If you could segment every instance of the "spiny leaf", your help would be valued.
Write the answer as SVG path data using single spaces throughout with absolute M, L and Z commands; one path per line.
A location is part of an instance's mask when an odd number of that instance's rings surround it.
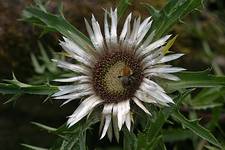
M 210 131 L 205 128 L 198 123 L 198 121 L 195 121 L 189 120 L 178 111 L 174 111 L 173 116 L 174 117 L 186 128 L 187 128 L 193 132 L 195 134 L 206 140 L 210 143 L 221 148 L 221 145 L 220 144 Z
M 166 5 L 166 6 L 159 11 L 150 5 L 146 3 L 143 4 L 145 8 L 149 11 L 150 15 L 152 15 L 154 20 L 153 25 L 151 29 L 151 31 L 156 30 L 156 34 L 155 38 L 157 39 L 161 37 L 171 30 L 171 27 L 176 23 L 183 17 L 193 11 L 197 8 L 202 4 L 202 0 L 170 0 Z
M 161 110 L 158 112 L 157 113 L 154 118 L 156 118 L 148 123 L 147 124 L 145 129 L 144 132 L 138 134 L 137 137 L 137 149 L 150 149 L 155 143 L 157 138 L 159 138 L 160 134 L 160 132 L 163 126 L 166 122 L 168 118 L 176 108 L 177 107 L 181 104 L 182 100 L 193 90 L 188 90 L 190 91 L 186 91 L 179 96 L 177 96 L 174 100 L 176 103 L 176 105 L 172 106 L 169 108 L 165 108 Z
M 31 7 L 33 6 L 28 7 L 23 11 L 22 16 L 23 20 L 26 21 L 30 22 L 43 27 L 44 28 L 48 28 L 59 32 L 63 35 L 69 38 L 84 49 L 87 49 L 91 44 L 90 40 L 86 36 L 73 26 L 61 15 L 55 15 L 48 12 L 47 11 L 43 11 L 42 7 L 44 7 L 44 6 L 39 4 L 36 6 Z
M 25 86 L 20 86 L 12 84 L 0 83 L 0 93 L 5 94 L 29 94 L 46 95 L 51 95 L 51 94 L 56 92 L 58 91 L 58 87 L 57 86 L 45 85 L 31 85 L 24 87 Z
M 4 79 L 3 81 L 10 83 L 15 86 L 22 87 L 29 87 L 29 85 L 21 82 L 17 80 L 17 79 L 14 74 L 15 73 L 12 73 L 13 79 L 12 80 Z
M 172 92 L 178 90 L 186 88 L 190 88 L 207 87 L 212 87 L 225 86 L 225 76 L 218 76 L 209 74 L 208 70 L 204 71 L 194 72 L 187 72 L 189 71 L 178 73 L 177 76 L 182 80 L 178 81 L 174 81 L 164 80 L 159 81 L 162 85 L 168 92 Z
M 86 133 L 89 128 L 90 130 L 91 125 L 95 124 L 95 123 L 99 122 L 99 118 L 100 112 L 96 111 L 86 120 L 84 120 L 84 119 L 77 123 L 73 126 L 69 128 L 65 124 L 56 130 L 54 133 L 60 136 L 58 139 L 50 149 L 53 150 L 78 150 L 78 149 L 82 150 L 86 149 Z

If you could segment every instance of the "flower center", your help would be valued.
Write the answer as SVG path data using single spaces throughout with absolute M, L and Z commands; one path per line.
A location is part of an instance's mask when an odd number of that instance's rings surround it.
M 111 103 L 118 102 L 132 98 L 135 92 L 139 87 L 141 83 L 143 77 L 142 72 L 139 61 L 136 59 L 134 55 L 128 52 L 117 51 L 115 52 L 107 53 L 100 57 L 93 70 L 93 86 L 96 93 L 99 96 L 107 103 Z

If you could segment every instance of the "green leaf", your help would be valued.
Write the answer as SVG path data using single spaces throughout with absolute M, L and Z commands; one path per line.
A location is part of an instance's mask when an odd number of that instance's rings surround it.
M 31 58 L 32 64 L 34 68 L 35 72 L 40 74 L 44 73 L 45 69 L 45 66 L 41 66 L 38 61 L 35 55 L 31 53 Z
M 48 70 L 48 71 L 53 73 L 56 72 L 57 68 L 56 64 L 53 62 L 51 60 L 47 54 L 47 53 L 44 48 L 42 44 L 39 42 L 38 43 L 41 54 L 41 58 L 44 63 L 43 67 L 44 65 Z
M 177 74 L 177 76 L 182 80 L 178 81 L 173 81 L 165 80 L 159 81 L 164 88 L 169 92 L 171 92 L 182 89 L 186 88 L 190 88 L 207 87 L 212 87 L 225 86 L 225 76 L 217 76 L 208 74 L 208 70 L 204 71 L 196 72 L 182 72 Z
M 25 87 L 20 86 L 12 84 L 0 83 L 0 93 L 5 94 L 29 94 L 46 95 L 50 95 L 58 91 L 58 87 L 57 86 L 45 85 L 29 85 Z
M 132 0 L 120 0 L 117 7 L 118 9 L 118 17 L 121 18 L 125 13 L 129 5 L 131 5 Z
M 166 5 L 166 6 L 159 11 L 150 5 L 146 3 L 145 2 L 144 7 L 148 10 L 154 21 L 151 30 L 152 31 L 156 30 L 156 34 L 155 38 L 157 39 L 166 34 L 171 30 L 171 27 L 180 20 L 186 15 L 188 14 L 199 7 L 202 3 L 202 0 L 170 0 Z
M 77 123 L 73 126 L 69 128 L 68 128 L 66 124 L 57 129 L 54 133 L 58 135 L 59 135 L 59 137 L 52 147 L 49 149 L 54 150 L 83 150 L 87 149 L 86 140 L 86 134 L 87 130 L 89 130 L 92 125 L 100 121 L 99 118 L 100 112 L 96 111 L 91 114 L 87 120 L 83 119 Z
M 196 121 L 189 120 L 178 111 L 174 111 L 173 116 L 174 117 L 183 125 L 183 127 L 187 128 L 193 132 L 195 134 L 212 144 L 221 148 L 221 145 L 220 144 L 210 131 L 205 128 L 198 123 L 198 121 L 194 120 Z
M 138 149 L 148 149 L 154 145 L 154 143 L 158 137 L 158 135 L 160 132 L 164 123 L 166 122 L 168 116 L 165 116 L 163 113 L 163 111 L 159 111 L 161 112 L 158 112 L 156 117 L 153 117 L 156 119 L 152 121 L 154 122 L 149 123 L 149 124 L 144 131 L 144 132 L 138 134 L 137 139 L 138 139 L 137 141 Z
M 61 15 L 55 15 L 41 9 L 44 6 L 39 4 L 40 5 L 35 6 L 31 6 L 26 8 L 23 12 L 22 15 L 22 19 L 25 21 L 27 21 L 35 24 L 44 28 L 46 28 L 54 31 L 54 30 L 59 32 L 63 35 L 69 38 L 84 49 L 87 49 L 91 44 L 90 40 L 82 33 L 72 25 Z
M 20 87 L 29 87 L 29 85 L 21 82 L 17 80 L 14 74 L 15 73 L 12 74 L 13 78 L 12 80 L 4 79 L 4 81 L 12 84 L 13 85 Z
M 39 123 L 35 122 L 31 122 L 32 124 L 40 128 L 48 131 L 49 132 L 53 132 L 57 131 L 57 129 L 52 127 L 50 127 L 46 125 Z
M 126 129 L 123 129 L 124 136 L 123 139 L 123 149 L 126 150 L 136 150 L 137 148 L 137 139 L 135 134 L 131 131 L 131 132 Z
M 157 21 L 156 20 L 160 17 L 160 11 L 158 10 L 152 6 L 146 3 L 143 3 L 143 6 L 148 10 L 150 15 L 152 16 L 153 20 Z
M 177 129 L 173 129 L 163 130 L 162 132 L 164 141 L 167 142 L 173 142 L 180 141 L 188 139 L 192 139 L 193 135 L 193 133 L 189 130 L 182 129 L 176 128 Z
M 12 84 L 0 83 L 0 93 L 3 94 L 18 94 L 20 91 L 19 87 L 15 85 Z
M 162 109 L 153 116 L 152 115 L 151 121 L 148 122 L 145 128 L 144 132 L 139 133 L 137 136 L 137 149 L 150 149 L 154 144 L 155 146 L 155 142 L 157 142 L 157 139 L 160 138 L 161 134 L 160 133 L 162 130 L 163 125 L 165 124 L 168 118 L 176 108 L 178 106 L 179 106 L 184 99 L 192 90 L 188 90 L 190 91 L 186 91 L 177 97 L 173 99 L 176 103 L 176 105 L 170 106 L 172 107 Z
M 26 144 L 20 144 L 23 146 L 31 150 L 47 150 L 49 149 L 39 147 Z
M 203 90 L 197 94 L 190 102 L 190 105 L 195 109 L 203 109 L 212 108 L 216 107 L 221 106 L 223 105 L 224 99 L 223 97 L 225 93 L 225 88 L 218 87 L 214 87 L 214 88 L 201 89 Z
M 166 150 L 166 147 L 163 140 L 162 136 L 160 136 L 162 135 L 158 136 L 155 140 L 153 144 L 150 148 L 150 149 L 154 150 L 158 149 L 156 150 Z
M 13 75 L 13 79 L 11 80 L 3 80 L 9 83 L 0 83 L 0 93 L 5 94 L 13 94 L 17 95 L 24 94 L 29 94 L 46 95 L 50 95 L 58 91 L 59 90 L 57 86 L 52 86 L 47 84 L 45 85 L 31 85 L 23 83 L 17 80 L 14 74 Z
M 41 54 L 41 59 L 47 64 L 51 62 L 43 46 L 39 41 L 38 44 Z
M 54 76 L 61 73 L 60 72 L 59 69 L 58 69 L 56 64 L 49 58 L 60 59 L 64 59 L 63 57 L 59 58 L 59 55 L 54 52 L 51 47 L 48 47 L 46 50 L 44 47 L 39 41 L 38 44 L 41 55 L 37 56 L 37 57 L 33 54 L 31 52 L 31 58 L 32 64 L 34 69 L 37 74 L 42 74 L 37 76 L 40 78 L 42 78 L 42 81 L 46 82 L 46 80 L 48 80 L 52 78 Z M 29 80 L 34 81 L 31 83 L 40 83 L 40 80 L 33 79 L 31 79 L 35 77 L 34 76 Z M 49 55 L 48 53 L 49 51 Z

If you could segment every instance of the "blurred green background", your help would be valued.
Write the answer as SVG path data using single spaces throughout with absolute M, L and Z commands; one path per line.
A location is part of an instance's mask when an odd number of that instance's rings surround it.
M 20 21 L 22 10 L 27 6 L 31 4 L 33 0 L 0 0 L 0 79 L 11 79 L 13 71 L 19 81 L 33 83 L 46 83 L 49 79 L 47 74 L 38 73 L 33 67 L 31 59 L 31 53 L 38 58 L 41 54 L 40 48 L 38 41 L 42 44 L 50 58 L 54 54 L 48 49 L 52 49 L 56 52 L 60 52 L 61 48 L 58 45 L 58 40 L 60 36 L 58 33 L 46 34 L 40 37 L 42 30 L 30 24 Z M 187 54 L 175 65 L 181 66 L 190 70 L 195 71 L 204 70 L 210 68 L 212 73 L 217 74 L 223 74 L 225 71 L 225 2 L 222 0 L 205 0 L 203 8 L 192 13 L 175 25 L 171 31 L 174 35 L 179 35 L 173 47 L 173 51 L 181 52 Z M 42 103 L 46 97 L 32 95 L 25 95 L 19 98 L 15 103 L 3 104 L 9 97 L 6 95 L 0 95 L 1 102 L 0 107 L 0 149 L 5 150 L 13 150 L 22 149 L 19 143 L 27 143 L 44 147 L 49 147 L 56 137 L 47 133 L 32 125 L 31 121 L 39 122 L 56 128 L 66 122 L 66 116 L 72 113 L 76 106 L 73 102 L 63 107 L 59 107 L 62 102 L 58 101 Z M 116 5 L 116 2 L 112 0 L 108 1 L 104 0 L 64 0 L 64 14 L 67 19 L 83 33 L 87 34 L 84 23 L 83 17 L 90 18 L 92 12 L 96 16 L 101 23 L 103 18 L 102 13 L 104 8 L 109 8 Z M 148 11 L 140 4 L 144 1 L 158 8 L 165 6 L 166 0 L 134 0 L 129 10 L 133 12 L 135 16 L 141 15 L 143 19 L 148 16 Z M 221 129 L 213 132 L 215 136 L 221 136 L 225 137 L 225 114 L 223 110 L 218 120 Z M 205 124 L 211 119 L 212 115 L 211 110 L 197 110 L 198 117 L 202 119 L 200 123 Z M 188 145 L 190 140 L 178 141 L 178 145 L 185 146 L 181 149 L 196 149 Z M 56 12 L 57 1 L 51 0 L 48 6 L 52 12 Z M 105 139 L 97 143 L 92 147 L 98 147 L 98 145 L 103 145 Z M 182 108 L 182 112 L 187 113 L 189 110 L 188 106 Z M 167 144 L 168 149 L 173 149 L 173 144 Z M 219 108 L 225 109 L 224 105 Z

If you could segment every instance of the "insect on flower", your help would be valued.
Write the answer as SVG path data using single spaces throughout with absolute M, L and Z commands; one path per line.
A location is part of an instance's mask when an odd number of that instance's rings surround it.
M 132 71 L 129 67 L 125 66 L 121 71 L 121 75 L 117 77 L 121 80 L 123 86 L 125 87 L 128 86 L 132 86 L 132 83 L 135 82 L 135 77 L 133 76 L 133 72 Z

